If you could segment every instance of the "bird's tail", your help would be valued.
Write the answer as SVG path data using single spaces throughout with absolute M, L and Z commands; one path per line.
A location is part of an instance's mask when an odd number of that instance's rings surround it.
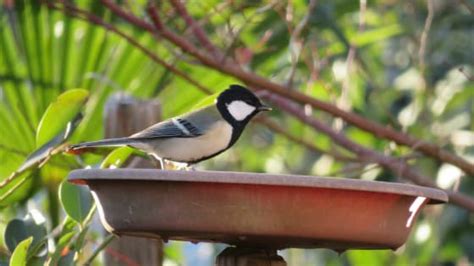
M 134 139 L 132 139 L 128 137 L 124 137 L 122 138 L 113 138 L 96 141 L 86 142 L 73 145 L 71 145 L 69 149 L 72 150 L 77 150 L 85 148 L 104 147 L 112 147 L 129 145 L 135 143 Z

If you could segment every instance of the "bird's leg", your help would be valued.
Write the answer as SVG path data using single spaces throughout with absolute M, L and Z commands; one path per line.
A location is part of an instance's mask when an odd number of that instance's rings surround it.
M 197 171 L 194 164 L 187 164 L 185 167 L 186 170 L 189 171 Z
M 150 154 L 152 153 L 148 154 L 152 159 L 152 161 L 156 168 L 163 170 L 165 170 L 165 164 L 162 158 L 159 157 L 154 154 Z

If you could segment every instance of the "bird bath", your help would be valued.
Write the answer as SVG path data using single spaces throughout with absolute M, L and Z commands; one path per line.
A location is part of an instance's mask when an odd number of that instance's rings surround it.
M 350 249 L 396 249 L 405 242 L 418 214 L 425 204 L 447 203 L 447 195 L 440 190 L 406 184 L 335 178 L 323 178 L 310 176 L 204 171 L 173 171 L 149 169 L 88 169 L 72 171 L 69 176 L 69 181 L 78 184 L 89 185 L 97 204 L 102 223 L 108 231 L 118 235 L 130 235 L 196 242 L 214 242 L 225 243 L 245 249 L 275 250 L 287 248 L 327 248 L 339 251 Z

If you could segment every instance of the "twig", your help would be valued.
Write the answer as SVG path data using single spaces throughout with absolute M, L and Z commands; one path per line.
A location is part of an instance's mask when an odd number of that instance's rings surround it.
M 199 50 L 186 40 L 163 27 L 154 6 L 150 5 L 147 10 L 161 36 L 173 43 L 187 53 L 193 56 L 203 64 L 219 71 L 235 77 L 247 83 L 259 88 L 267 90 L 297 102 L 311 105 L 311 106 L 341 118 L 348 122 L 381 138 L 385 138 L 393 141 L 400 145 L 403 145 L 411 147 L 421 141 L 413 137 L 402 132 L 398 132 L 391 128 L 383 126 L 354 113 L 345 111 L 330 103 L 324 102 L 294 90 L 289 90 L 283 86 L 250 72 L 246 72 L 237 66 L 230 64 L 223 64 L 201 53 Z M 417 150 L 428 156 L 454 165 L 458 167 L 469 175 L 474 175 L 474 165 L 463 158 L 442 149 L 436 145 L 422 141 Z M 135 25 L 151 32 L 155 33 L 153 26 L 124 11 L 114 3 L 108 0 L 101 1 L 113 12 Z
M 46 155 L 43 159 L 34 161 L 34 162 L 26 166 L 25 167 L 25 163 L 22 164 L 19 169 L 12 173 L 5 179 L 0 182 L 0 189 L 5 187 L 11 182 L 22 174 L 33 168 L 37 166 L 40 167 L 44 165 L 51 157 L 52 156 L 65 151 L 67 146 L 63 144 L 59 146 L 48 150 Z M 14 192 L 14 190 L 10 190 L 0 198 L 0 201 L 4 200 L 10 194 Z M 18 183 L 15 187 L 15 190 L 18 186 Z M 28 157 L 26 160 L 28 161 Z
M 0 196 L 0 206 L 2 206 L 2 204 L 1 203 L 6 199 L 12 194 L 22 185 L 24 184 L 29 177 L 30 176 L 25 176 L 23 179 L 13 186 L 3 194 Z M 10 183 L 13 179 L 12 179 L 7 183 L 6 184 Z
M 84 265 L 91 265 L 96 256 L 116 237 L 117 236 L 110 234 L 106 236 L 106 237 L 103 241 L 94 251 L 91 255 L 84 263 Z
M 376 169 L 381 168 L 381 165 L 377 164 L 370 165 L 364 164 L 357 164 L 355 165 L 350 165 L 347 167 L 343 169 L 336 171 L 335 171 L 327 175 L 330 176 L 342 176 L 346 178 L 357 178 L 361 176 L 363 174 L 369 171 Z
M 426 17 L 424 28 L 421 36 L 420 43 L 420 47 L 418 52 L 419 66 L 420 64 L 421 73 L 424 74 L 425 72 L 426 67 L 425 62 L 425 57 L 427 42 L 428 36 L 434 16 L 434 5 L 433 0 L 427 0 L 428 14 L 427 19 Z
M 275 132 L 283 135 L 287 138 L 311 150 L 321 153 L 325 153 L 339 160 L 346 161 L 358 161 L 357 159 L 344 156 L 327 151 L 321 150 L 316 146 L 308 142 L 298 138 L 292 135 L 287 131 L 272 121 L 264 117 L 260 117 L 257 121 L 271 129 Z M 203 30 L 188 14 L 186 9 L 179 0 L 170 0 L 175 8 L 185 21 L 193 30 L 196 37 L 200 42 L 203 46 L 207 47 L 208 51 L 215 54 L 222 54 L 218 50 L 210 41 L 205 34 Z M 314 9 L 316 5 L 316 1 L 311 0 L 309 9 L 304 19 L 299 23 L 294 32 L 295 39 L 297 39 L 300 33 L 308 22 L 310 14 Z M 158 16 L 151 16 L 152 18 L 154 17 L 156 22 L 159 26 L 158 27 L 159 31 L 163 31 L 164 29 L 163 25 L 160 20 Z
M 342 84 L 341 96 L 338 102 L 338 107 L 344 110 L 350 110 L 349 92 L 351 88 L 350 85 L 352 82 L 351 80 L 352 66 L 356 57 L 357 50 L 355 44 L 351 42 L 346 61 L 346 74 Z M 367 6 L 367 0 L 360 0 L 359 9 L 359 22 L 358 29 L 359 33 L 362 33 L 365 27 L 365 17 Z
M 222 60 L 222 56 L 220 52 L 208 39 L 206 34 L 200 25 L 196 23 L 196 22 L 189 14 L 185 6 L 182 4 L 180 0 L 169 0 L 179 15 L 183 18 L 194 34 L 198 40 L 211 55 L 218 60 Z
M 468 9 L 471 14 L 474 14 L 474 7 L 469 4 L 467 0 L 458 0 L 458 2 Z
M 211 90 L 205 87 L 195 80 L 191 78 L 185 73 L 179 70 L 175 71 L 169 68 L 169 64 L 165 63 L 149 50 L 135 41 L 131 37 L 124 33 L 119 30 L 112 25 L 105 22 L 99 18 L 94 19 L 94 22 L 88 19 L 95 16 L 81 9 L 71 6 L 66 6 L 62 8 L 55 6 L 48 2 L 49 7 L 61 10 L 68 12 L 72 15 L 82 19 L 86 19 L 90 22 L 95 24 L 100 25 L 124 38 L 128 41 L 133 45 L 141 50 L 153 60 L 164 67 L 168 69 L 176 75 L 181 77 L 197 87 L 203 89 L 201 90 L 207 94 L 211 94 Z M 308 142 L 299 139 L 291 134 L 285 130 L 280 130 L 270 124 L 266 124 L 262 121 L 257 121 L 272 129 L 277 133 L 282 135 L 291 140 L 304 146 L 308 149 L 316 152 L 325 153 L 339 160 L 346 161 L 358 161 L 358 159 L 348 157 L 340 155 L 327 151 L 322 150 Z M 84 17 L 79 17 L 79 14 L 86 16 Z
M 335 153 L 335 152 L 328 151 L 321 149 L 310 142 L 303 139 L 297 137 L 291 134 L 285 129 L 273 121 L 267 118 L 263 117 L 258 117 L 257 120 L 259 123 L 264 125 L 273 131 L 280 134 L 284 136 L 288 139 L 307 148 L 307 149 L 317 153 L 326 154 L 332 157 L 337 160 L 351 162 L 360 162 L 361 160 L 357 158 L 350 157 Z
M 301 33 L 308 23 L 312 13 L 313 13 L 316 6 L 316 0 L 310 0 L 309 3 L 307 12 L 297 25 L 291 34 L 290 42 L 294 45 L 300 45 L 297 55 L 294 50 L 295 49 L 290 49 L 291 67 L 289 77 L 287 81 L 287 87 L 289 88 L 293 87 L 293 83 L 298 63 L 304 47 L 304 40 L 300 40 Z
M 212 91 L 193 80 L 187 74 L 161 59 L 152 52 L 146 48 L 137 41 L 132 37 L 126 34 L 111 24 L 106 22 L 99 17 L 93 14 L 80 9 L 73 6 L 64 2 L 64 8 L 59 7 L 48 1 L 47 3 L 49 7 L 59 9 L 64 11 L 79 18 L 85 19 L 90 22 L 94 24 L 102 26 L 106 29 L 120 36 L 136 47 L 154 61 L 170 71 L 176 75 L 182 78 L 200 90 L 207 94 L 211 94 Z M 80 15 L 85 16 L 80 18 Z

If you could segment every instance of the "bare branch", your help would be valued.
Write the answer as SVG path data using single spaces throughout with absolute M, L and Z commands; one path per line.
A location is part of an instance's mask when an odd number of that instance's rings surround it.
M 64 8 L 59 7 L 50 2 L 46 3 L 52 8 L 61 9 L 68 13 L 77 17 L 82 18 L 94 24 L 102 26 L 108 30 L 115 33 L 120 36 L 139 49 L 151 59 L 165 68 L 176 75 L 182 78 L 203 92 L 211 95 L 212 91 L 190 78 L 187 74 L 161 59 L 148 49 L 142 45 L 132 37 L 126 34 L 111 24 L 106 22 L 99 17 L 93 14 L 77 8 L 71 5 L 64 2 Z
M 360 162 L 361 160 L 357 158 L 350 157 L 339 154 L 335 152 L 328 151 L 321 149 L 310 142 L 295 136 L 290 133 L 284 128 L 273 121 L 265 117 L 257 117 L 257 121 L 270 129 L 274 132 L 278 133 L 284 136 L 288 139 L 307 148 L 308 150 L 319 153 L 328 155 L 339 161 L 356 162 Z
M 287 87 L 291 88 L 293 85 L 294 78 L 299 60 L 300 57 L 303 51 L 304 45 L 305 40 L 300 38 L 301 33 L 308 23 L 311 15 L 313 13 L 316 6 L 316 0 L 310 0 L 307 12 L 297 25 L 291 34 L 290 42 L 293 46 L 298 45 L 300 46 L 297 53 L 295 53 L 295 49 L 290 49 L 291 67 L 289 77 L 287 81 Z
M 434 5 L 433 0 L 427 0 L 428 11 L 428 15 L 425 21 L 425 23 L 420 42 L 420 47 L 418 52 L 419 66 L 420 64 L 421 73 L 425 73 L 426 66 L 425 61 L 426 48 L 427 44 L 428 36 L 434 16 Z
M 122 37 L 130 43 L 141 50 L 153 60 L 168 69 L 176 75 L 181 77 L 197 87 L 202 89 L 206 94 L 212 94 L 211 90 L 205 87 L 195 80 L 190 77 L 185 73 L 179 70 L 175 71 L 169 68 L 169 65 L 165 63 L 160 59 L 151 51 L 141 45 L 137 42 L 133 40 L 133 38 L 117 29 L 112 25 L 108 23 L 88 12 L 77 8 L 73 6 L 65 6 L 62 8 L 48 3 L 49 7 L 62 10 L 69 13 L 71 15 L 88 21 L 88 22 L 103 26 L 107 29 L 117 34 Z M 304 146 L 308 149 L 312 151 L 328 154 L 338 160 L 345 161 L 360 161 L 357 159 L 348 157 L 331 152 L 322 150 L 310 143 L 294 136 L 268 119 L 262 118 L 257 121 L 271 129 L 276 133 L 280 134 L 293 141 Z
M 352 124 L 381 138 L 385 138 L 393 141 L 400 145 L 411 147 L 419 143 L 417 150 L 430 157 L 455 165 L 469 175 L 474 175 L 474 164 L 473 164 L 462 158 L 442 149 L 436 145 L 427 142 L 421 141 L 411 136 L 388 127 L 379 124 L 354 113 L 345 111 L 332 104 L 325 102 L 319 100 L 295 90 L 289 90 L 285 87 L 253 73 L 244 71 L 237 66 L 232 64 L 223 64 L 203 54 L 194 46 L 186 40 L 167 29 L 161 30 L 161 36 L 173 43 L 187 53 L 193 56 L 203 64 L 221 72 L 238 78 L 244 82 L 259 88 L 267 90 L 297 102 L 309 105 L 343 119 L 347 122 Z M 102 0 L 113 12 L 137 26 L 149 31 L 154 32 L 154 30 L 150 29 L 150 25 L 127 13 L 122 10 L 114 3 L 107 0 Z M 155 23 L 159 27 L 159 18 L 155 8 L 152 4 L 148 9 L 148 13 Z
M 468 1 L 466 0 L 458 0 L 459 3 L 468 9 L 471 14 L 474 14 L 474 7 L 470 5 Z
M 170 0 L 173 6 L 180 16 L 184 19 L 187 24 L 191 29 L 198 40 L 211 55 L 215 58 L 221 60 L 222 55 L 221 55 L 219 50 L 211 43 L 206 34 L 202 28 L 189 14 L 185 6 L 181 2 L 180 0 Z

